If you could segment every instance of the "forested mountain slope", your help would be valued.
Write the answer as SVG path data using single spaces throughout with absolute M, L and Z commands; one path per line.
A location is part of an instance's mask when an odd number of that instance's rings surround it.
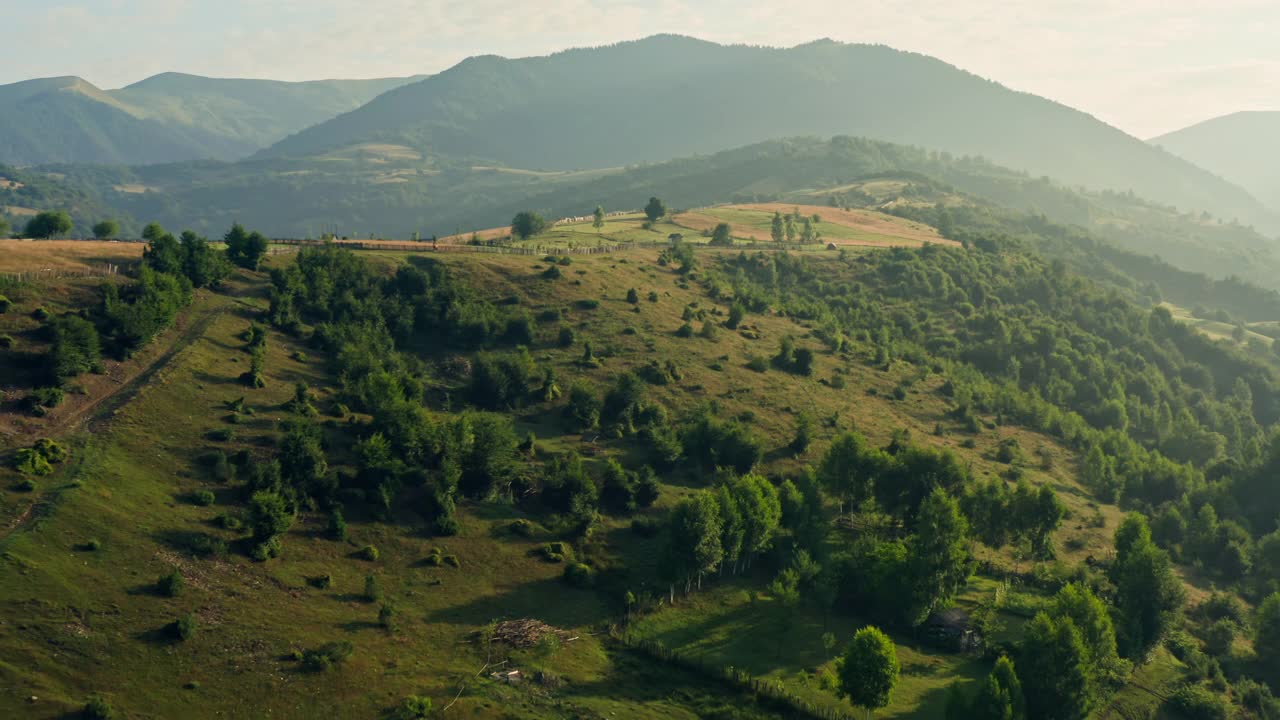
M 273 156 L 302 156 L 369 141 L 404 143 L 426 153 L 516 167 L 558 170 L 616 166 L 715 151 L 782 136 L 851 134 L 988 158 L 996 163 L 1069 183 L 1136 193 L 1168 204 L 1271 225 L 1276 219 L 1241 189 L 1074 109 L 969 74 L 937 59 L 884 47 L 820 41 L 788 49 L 720 45 L 679 36 L 659 36 L 601 48 L 568 50 L 550 56 L 510 60 L 495 56 L 473 57 L 444 72 L 383 95 L 363 107 L 288 138 L 266 152 Z

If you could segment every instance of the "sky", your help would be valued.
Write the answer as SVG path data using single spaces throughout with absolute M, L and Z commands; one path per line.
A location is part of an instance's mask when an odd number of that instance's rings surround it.
M 402 76 L 438 72 L 471 55 L 492 54 L 520 57 L 671 32 L 724 43 L 790 46 L 825 37 L 845 42 L 876 43 L 928 54 L 1015 89 L 1038 94 L 1082 110 L 1144 139 L 1239 110 L 1280 110 L 1280 2 L 1272 0 L 788 0 L 269 0 L 2 0 L 0 14 L 7 29 L 0 84 L 37 77 L 78 75 L 103 88 L 119 87 L 160 72 L 173 71 L 221 77 L 255 77 L 289 80 Z

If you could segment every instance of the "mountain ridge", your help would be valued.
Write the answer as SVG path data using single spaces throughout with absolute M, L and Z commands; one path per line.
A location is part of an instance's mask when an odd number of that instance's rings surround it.
M 1035 95 L 1011 89 L 927 55 L 878 46 L 815 41 L 787 49 L 718 44 L 682 36 L 662 35 L 598 48 L 578 48 L 533 58 L 473 57 L 431 77 L 399 87 L 354 110 L 290 136 L 257 154 L 261 157 L 304 156 L 362 142 L 401 142 L 429 153 L 514 167 L 562 170 L 637 164 L 728 149 L 777 137 L 853 135 L 983 157 L 1008 167 L 1098 189 L 1128 190 L 1167 203 L 1280 229 L 1280 220 L 1240 188 L 1078 110 Z
M 237 160 L 307 125 L 361 105 L 382 92 L 422 76 L 360 80 L 325 80 L 297 82 L 207 77 L 173 72 L 159 74 L 115 90 L 104 90 L 77 76 L 41 78 L 0 86 L 0 161 L 20 165 L 60 163 L 107 164 L 148 164 L 203 159 Z
M 1268 160 L 1280 153 L 1280 110 L 1274 111 L 1241 111 L 1217 117 L 1153 138 L 1149 142 L 1185 159 L 1245 188 L 1273 209 L 1280 210 L 1280 174 Z

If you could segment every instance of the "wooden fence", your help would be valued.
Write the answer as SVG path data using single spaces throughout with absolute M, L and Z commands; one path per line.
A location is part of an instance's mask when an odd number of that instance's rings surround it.
M 136 266 L 137 262 L 124 265 L 108 263 L 103 265 L 74 268 L 52 268 L 9 273 L 0 273 L 0 279 L 16 282 L 34 282 L 44 280 L 71 278 L 106 277 L 119 275 L 122 271 L 126 272 Z
M 428 241 L 412 242 L 380 241 L 376 240 L 362 241 L 358 240 L 328 241 L 293 239 L 272 239 L 271 244 L 287 247 L 272 249 L 271 254 L 290 252 L 290 246 L 323 246 L 327 244 L 354 250 L 401 252 L 461 252 L 503 254 L 527 256 L 566 255 L 602 255 L 632 249 L 660 249 L 670 247 L 670 241 L 649 241 L 587 246 L 540 246 L 524 247 L 498 244 L 434 243 Z M 829 249 L 824 245 L 809 245 L 763 242 L 735 243 L 732 247 L 724 246 L 728 250 L 758 251 L 823 251 Z
M 723 681 L 753 695 L 762 706 L 778 711 L 788 717 L 805 717 L 814 720 L 856 720 L 851 716 L 837 709 L 820 706 L 801 698 L 787 690 L 779 683 L 760 679 L 739 668 L 718 666 L 691 657 L 653 640 L 637 637 L 625 632 L 612 632 L 611 638 L 628 648 L 642 653 L 656 660 L 672 664 L 715 680 Z

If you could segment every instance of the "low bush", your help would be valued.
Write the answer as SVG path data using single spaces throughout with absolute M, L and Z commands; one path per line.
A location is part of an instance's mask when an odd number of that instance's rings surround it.
M 344 663 L 352 654 L 354 649 L 352 643 L 348 641 L 337 641 L 326 643 L 318 648 L 305 651 L 302 656 L 302 664 L 304 669 L 313 672 L 321 672 L 333 669 Z
M 540 548 L 540 554 L 545 561 L 556 563 L 573 559 L 573 551 L 571 546 L 566 543 L 557 541 L 549 543 Z
M 100 696 L 93 696 L 86 703 L 80 716 L 86 720 L 115 720 L 118 716 L 113 707 L 106 699 Z
M 216 499 L 214 493 L 209 490 L 202 490 L 193 494 L 192 501 L 195 505 L 205 507 L 213 505 Z
M 314 576 L 307 578 L 307 583 L 312 587 L 323 590 L 328 589 L 332 586 L 332 574 L 323 574 L 325 575 Z
M 562 577 L 569 585 L 579 588 L 586 588 L 590 587 L 594 584 L 596 576 L 596 572 L 594 568 L 583 563 L 574 562 L 566 566 Z
M 358 552 L 358 556 L 362 559 L 369 561 L 377 561 L 381 555 L 379 551 L 374 545 L 367 545 Z
M 507 528 L 510 533 L 517 536 L 527 538 L 531 537 L 535 532 L 535 524 L 528 520 L 523 518 L 514 520 L 508 524 Z
M 65 393 L 61 388 L 47 387 L 33 390 L 25 400 L 25 404 L 28 410 L 34 412 L 39 412 L 45 409 L 57 407 L 64 401 Z
M 40 453 L 32 448 L 24 448 L 17 451 L 13 460 L 13 466 L 20 474 L 25 475 L 43 476 L 52 473 L 53 469 L 48 460 Z
M 444 564 L 450 566 L 454 568 L 460 568 L 461 566 L 459 558 L 455 555 L 444 555 L 443 560 Z
M 185 580 L 179 571 L 175 569 L 169 573 L 158 578 L 156 585 L 156 589 L 159 594 L 165 597 L 175 597 L 179 595 L 185 587 Z
M 367 575 L 365 579 L 363 598 L 366 602 L 375 602 L 380 601 L 383 597 L 383 590 L 380 582 L 375 575 Z
M 185 641 L 194 636 L 196 628 L 196 622 L 192 615 L 188 614 L 179 617 L 167 627 L 168 634 L 175 639 Z

